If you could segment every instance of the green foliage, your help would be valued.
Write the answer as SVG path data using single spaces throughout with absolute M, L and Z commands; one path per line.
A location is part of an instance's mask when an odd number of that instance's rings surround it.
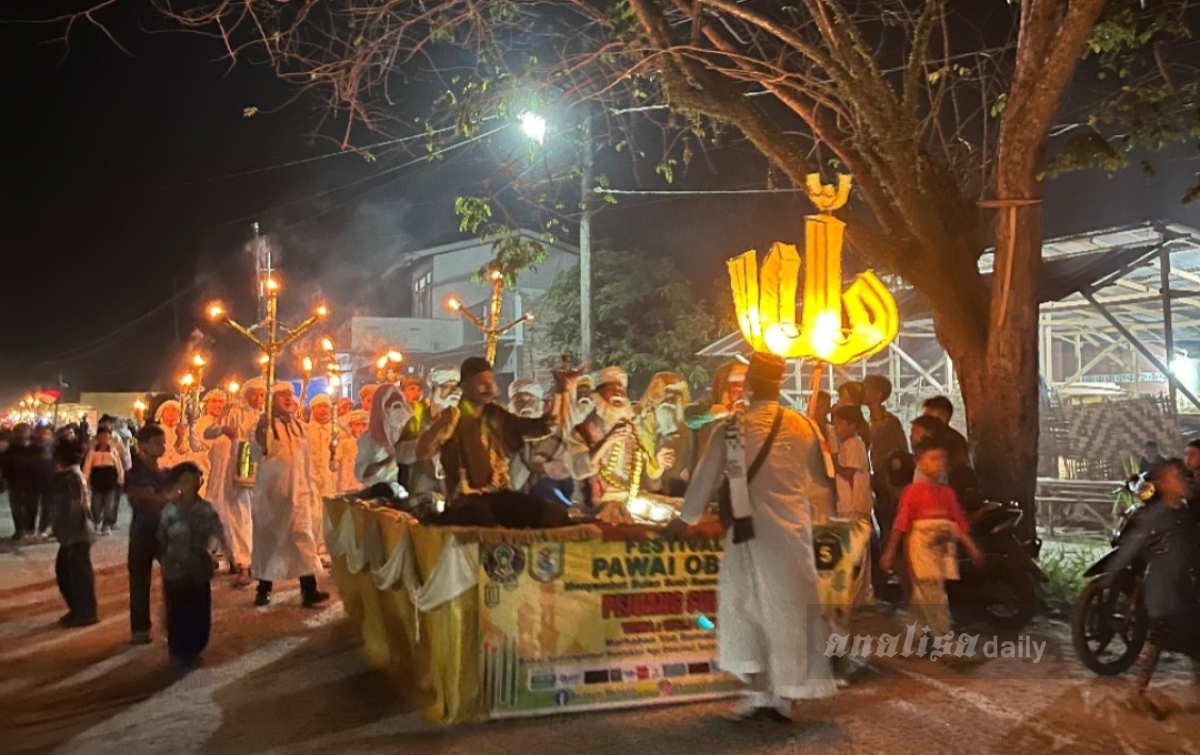
M 1098 167 L 1111 174 L 1127 166 L 1127 154 L 1136 151 L 1156 152 L 1200 138 L 1200 74 L 1186 43 L 1191 37 L 1188 20 L 1195 21 L 1196 13 L 1189 16 L 1185 5 L 1177 2 L 1144 3 L 1140 0 L 1111 0 L 1089 39 L 1087 56 L 1093 58 L 1097 79 L 1105 92 L 1089 110 L 1085 132 L 1072 136 L 1049 161 L 1045 174 L 1050 177 L 1069 171 Z M 1184 197 L 1185 204 L 1197 198 L 1200 182 L 1200 175 Z M 1152 164 L 1140 161 L 1147 178 L 1155 176 Z
M 513 286 L 519 273 L 528 269 L 535 269 L 546 257 L 546 244 L 555 240 L 549 229 L 537 239 L 521 234 L 519 230 L 506 223 L 494 222 L 491 205 L 487 200 L 479 197 L 457 197 L 455 203 L 455 212 L 460 221 L 459 230 L 465 233 L 471 233 L 492 246 L 493 259 L 474 274 L 475 281 L 485 282 L 491 271 L 498 270 L 503 273 L 507 286 Z
M 628 372 L 634 385 L 645 386 L 655 372 L 670 371 L 680 374 L 694 386 L 706 382 L 710 376 L 694 354 L 734 326 L 721 320 L 711 304 L 669 259 L 639 252 L 596 251 L 593 256 L 593 367 L 617 364 Z M 562 353 L 579 356 L 580 330 L 579 267 L 575 266 L 559 275 L 549 290 L 543 304 L 548 313 L 545 332 L 549 341 Z
M 1051 549 L 1044 550 L 1039 560 L 1040 565 L 1049 578 L 1049 582 L 1043 586 L 1046 604 L 1053 610 L 1066 610 L 1072 605 L 1087 582 L 1084 574 L 1096 560 L 1096 547 L 1086 544 L 1063 544 Z

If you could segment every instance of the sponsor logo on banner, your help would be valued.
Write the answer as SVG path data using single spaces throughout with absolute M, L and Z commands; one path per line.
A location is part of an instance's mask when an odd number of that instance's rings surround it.
M 531 546 L 531 558 L 529 566 L 530 576 L 539 583 L 551 583 L 563 575 L 565 543 L 557 543 L 542 543 Z
M 518 545 L 501 544 L 490 546 L 481 559 L 487 576 L 493 582 L 498 583 L 508 590 L 513 590 L 517 588 L 520 576 L 525 566 L 525 559 L 524 548 Z

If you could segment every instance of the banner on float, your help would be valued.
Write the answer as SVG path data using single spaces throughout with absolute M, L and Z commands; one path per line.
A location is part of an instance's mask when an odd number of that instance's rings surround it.
M 674 542 L 653 539 L 642 541 L 480 545 L 479 578 L 482 658 L 486 707 L 492 719 L 725 697 L 741 689 L 736 678 L 718 669 L 716 644 L 717 584 L 723 546 L 719 539 Z M 814 542 L 823 601 L 843 602 L 851 584 L 853 541 L 844 522 L 815 527 Z

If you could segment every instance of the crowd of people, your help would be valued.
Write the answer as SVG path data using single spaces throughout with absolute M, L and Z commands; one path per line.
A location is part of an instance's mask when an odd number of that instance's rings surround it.
M 220 560 L 239 589 L 256 583 L 253 605 L 267 607 L 280 580 L 299 580 L 303 607 L 321 606 L 330 596 L 317 586 L 330 561 L 324 538 L 323 499 L 341 494 L 386 499 L 427 524 L 531 529 L 564 527 L 583 521 L 614 525 L 646 523 L 649 509 L 633 510 L 636 500 L 674 501 L 663 537 L 682 537 L 716 502 L 727 536 L 719 584 L 719 665 L 750 682 L 739 716 L 785 718 L 792 700 L 832 695 L 837 686 L 813 644 L 825 636 L 808 609 L 819 604 L 811 527 L 837 517 L 870 523 L 874 568 L 904 570 L 913 607 L 937 637 L 951 631 L 945 582 L 953 578 L 955 542 L 977 563 L 983 556 L 971 538 L 966 515 L 983 502 L 966 437 L 950 427 L 954 406 L 946 396 L 931 397 L 907 429 L 888 408 L 893 386 L 878 374 L 815 396 L 806 412 L 787 409 L 780 402 L 785 364 L 779 358 L 757 354 L 717 369 L 708 398 L 692 402 L 688 383 L 675 373 L 657 373 L 635 403 L 625 371 L 613 365 L 589 375 L 564 364 L 547 387 L 526 379 L 513 382 L 503 403 L 491 363 L 479 357 L 359 390 L 359 403 L 318 394 L 304 406 L 290 383 L 250 380 L 234 396 L 216 388 L 204 394 L 193 417 L 175 400 L 162 401 L 133 441 L 129 423 L 105 416 L 91 439 L 85 430 L 18 426 L 0 464 L 11 495 L 17 539 L 38 538 L 52 527 L 60 548 L 56 571 L 68 610 L 63 626 L 87 626 L 98 618 L 89 550 L 95 537 L 115 528 L 121 489 L 131 506 L 128 559 L 132 643 L 151 642 L 151 576 L 156 560 L 161 567 L 171 656 L 184 668 L 193 666 L 208 641 L 212 583 Z

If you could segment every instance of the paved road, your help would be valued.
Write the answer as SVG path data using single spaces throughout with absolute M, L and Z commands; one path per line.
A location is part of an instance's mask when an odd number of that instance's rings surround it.
M 54 622 L 64 610 L 53 583 L 54 544 L 0 548 L 0 752 L 95 755 L 270 755 L 404 753 L 489 755 L 507 753 L 637 753 L 703 755 L 738 753 L 870 753 L 935 755 L 1048 753 L 1200 754 L 1200 689 L 1192 688 L 1186 664 L 1175 660 L 1155 692 L 1174 709 L 1160 722 L 1130 711 L 1123 703 L 1129 680 L 1097 680 L 1074 662 L 1063 623 L 1044 619 L 1031 628 L 1030 638 L 1047 644 L 1042 660 L 997 659 L 952 669 L 920 659 L 891 659 L 862 668 L 853 685 L 833 700 L 798 706 L 800 724 L 737 726 L 722 719 L 727 703 L 679 706 L 446 728 L 422 722 L 383 680 L 363 666 L 343 625 L 340 603 L 320 610 L 303 610 L 295 589 L 280 592 L 270 609 L 253 609 L 250 592 L 235 590 L 226 577 L 215 584 L 214 637 L 203 668 L 180 680 L 168 672 L 162 638 L 143 648 L 128 647 L 126 579 L 119 532 L 95 548 L 102 623 L 82 630 L 59 630 Z M 0 534 L 9 529 L 0 517 Z

